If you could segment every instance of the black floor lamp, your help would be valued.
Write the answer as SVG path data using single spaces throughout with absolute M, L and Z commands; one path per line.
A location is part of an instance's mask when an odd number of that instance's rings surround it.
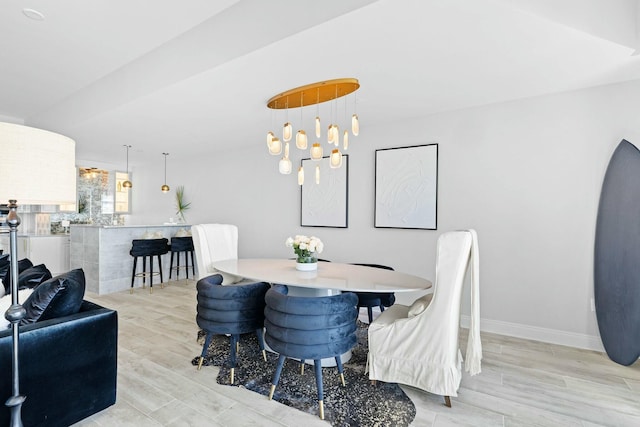
M 26 397 L 19 392 L 19 322 L 26 314 L 18 299 L 18 263 L 17 232 L 20 221 L 17 211 L 17 201 L 24 205 L 33 205 L 75 203 L 76 193 L 75 142 L 71 139 L 52 132 L 15 124 L 0 122 L 0 170 L 2 174 L 0 181 L 0 200 L 9 200 L 9 211 L 6 221 L 10 229 L 10 264 L 12 304 L 5 314 L 5 318 L 11 322 L 13 342 L 12 353 L 12 394 L 4 404 L 11 410 L 11 427 L 22 427 L 21 407 Z

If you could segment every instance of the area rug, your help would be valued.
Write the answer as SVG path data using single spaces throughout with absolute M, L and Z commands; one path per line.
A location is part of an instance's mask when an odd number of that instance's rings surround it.
M 416 412 L 415 406 L 397 384 L 380 382 L 373 386 L 364 372 L 367 354 L 367 324 L 358 321 L 358 344 L 354 347 L 350 361 L 344 365 L 344 372 L 346 387 L 342 387 L 336 368 L 323 368 L 324 402 L 325 420 L 335 426 L 408 426 L 414 419 Z M 267 400 L 277 360 L 277 354 L 267 352 L 267 363 L 263 360 L 255 334 L 246 334 L 241 336 L 235 376 L 234 386 L 241 387 L 263 395 Z M 300 363 L 294 360 L 287 359 L 273 399 L 294 408 L 317 416 L 319 412 L 313 365 L 305 365 L 304 375 L 300 375 Z M 227 336 L 214 336 L 203 364 L 203 369 L 211 365 L 221 367 L 216 381 L 223 385 L 229 385 L 230 369 L 228 360 L 230 340 Z M 198 342 L 202 345 L 204 341 L 204 331 L 198 333 Z M 192 360 L 193 365 L 198 365 L 199 355 Z

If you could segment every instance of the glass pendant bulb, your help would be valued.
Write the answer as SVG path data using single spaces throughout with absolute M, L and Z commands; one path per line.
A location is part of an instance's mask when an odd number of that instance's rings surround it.
M 320 166 L 318 165 L 316 166 L 315 175 L 315 180 L 316 184 L 320 184 Z
M 304 183 L 304 170 L 302 166 L 298 168 L 298 185 L 302 186 Z
M 340 168 L 342 164 L 342 155 L 339 150 L 340 149 L 333 149 L 330 158 L 330 167 L 333 168 Z
M 290 145 L 287 141 L 287 143 L 285 143 L 285 149 L 284 156 L 285 158 L 289 158 L 289 149 Z
M 310 153 L 311 157 L 312 160 L 317 161 L 321 160 L 323 155 L 323 151 L 322 146 L 318 143 L 314 143 L 312 146 Z
M 348 149 L 349 141 L 349 135 L 347 130 L 344 131 L 343 140 L 343 146 L 344 150 L 346 150 Z
M 333 134 L 332 129 L 333 125 L 329 125 L 327 131 L 327 142 L 329 143 L 333 143 Z
M 272 141 L 275 136 L 273 132 L 271 131 L 270 130 L 267 134 L 267 146 L 270 147 Z
M 296 135 L 296 147 L 299 149 L 307 149 L 308 144 L 307 143 L 307 139 L 306 132 L 303 130 L 299 130 Z
M 291 173 L 292 165 L 292 164 L 289 158 L 285 157 L 283 157 L 279 162 L 279 173 L 287 175 Z
M 358 116 L 357 114 L 353 114 L 352 117 L 352 133 L 354 136 L 358 136 L 359 132 L 359 121 Z
M 339 136 L 339 132 L 337 126 L 334 129 L 334 144 L 337 148 L 339 145 L 340 141 Z
M 315 133 L 317 138 L 320 138 L 321 136 L 321 126 L 320 117 L 318 116 L 316 116 L 315 121 Z
M 275 137 L 274 137 L 271 142 L 270 146 L 269 147 L 269 153 L 272 155 L 277 155 L 281 154 L 282 148 L 282 144 L 279 138 Z
M 292 126 L 290 122 L 288 122 L 284 124 L 283 129 L 283 140 L 286 142 L 292 139 Z

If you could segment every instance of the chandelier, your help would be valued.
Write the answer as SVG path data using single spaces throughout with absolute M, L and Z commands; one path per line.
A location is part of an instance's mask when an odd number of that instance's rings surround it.
M 284 148 L 284 153 L 279 162 L 278 169 L 281 174 L 292 174 L 292 163 L 290 157 L 290 143 L 294 138 L 294 127 L 289 119 L 290 109 L 299 108 L 300 120 L 296 127 L 295 140 L 295 147 L 300 150 L 309 150 L 309 155 L 311 159 L 318 162 L 315 168 L 315 183 L 320 184 L 320 162 L 323 158 L 323 147 L 320 141 L 324 134 L 326 139 L 326 143 L 331 145 L 329 164 L 331 168 L 338 168 L 342 166 L 341 136 L 340 129 L 343 129 L 342 136 L 342 151 L 347 150 L 349 145 L 349 135 L 356 136 L 360 133 L 358 116 L 355 111 L 355 94 L 353 113 L 348 121 L 346 99 L 343 112 L 340 113 L 337 99 L 355 92 L 361 86 L 356 78 L 342 78 L 314 83 L 292 89 L 274 96 L 267 102 L 267 107 L 273 110 L 285 110 L 286 118 L 279 138 L 274 131 L 267 132 L 267 142 L 268 150 L 271 155 L 281 155 Z M 315 130 L 311 134 L 314 141 L 309 147 L 308 135 L 305 129 L 304 114 L 304 106 L 316 105 L 315 120 L 309 124 Z M 319 104 L 334 100 L 330 105 L 329 117 L 326 119 L 328 124 L 323 133 L 323 125 L 320 117 Z M 303 186 L 305 172 L 301 164 L 298 170 L 298 184 Z

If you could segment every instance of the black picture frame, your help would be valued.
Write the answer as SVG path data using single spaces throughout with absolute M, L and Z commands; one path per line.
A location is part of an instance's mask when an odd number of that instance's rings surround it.
M 376 150 L 375 165 L 375 191 L 374 224 L 375 228 L 391 228 L 437 230 L 438 163 L 438 143 L 430 144 L 382 149 Z

